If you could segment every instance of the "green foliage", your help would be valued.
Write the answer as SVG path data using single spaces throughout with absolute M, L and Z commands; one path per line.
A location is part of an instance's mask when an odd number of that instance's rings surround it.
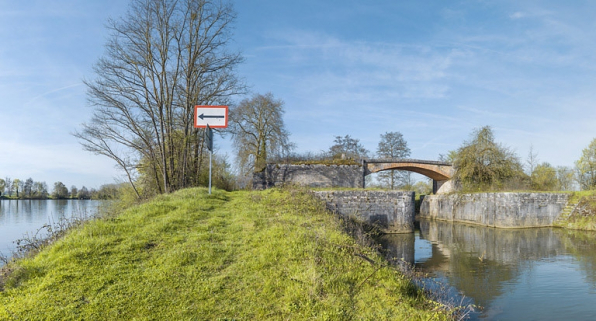
M 12 191 L 13 189 L 16 193 L 16 197 L 19 198 L 19 191 L 22 191 L 22 181 L 19 179 L 14 179 L 12 185 Z
M 562 218 L 554 224 L 557 226 L 564 227 L 569 229 L 588 230 L 596 231 L 596 191 L 592 190 L 590 191 L 572 192 L 569 199 L 567 209 L 563 210 Z M 568 215 L 564 215 L 566 211 Z
M 578 161 L 576 161 L 576 170 L 578 182 L 582 190 L 587 190 L 596 189 L 596 138 L 592 140 L 589 146 L 582 151 L 582 155 Z
M 545 162 L 536 166 L 531 174 L 531 186 L 532 190 L 543 191 L 550 191 L 557 190 L 558 186 L 557 171 L 548 163 Z
M 99 189 L 95 194 L 90 196 L 94 199 L 105 200 L 114 200 L 119 199 L 121 193 L 121 189 L 125 188 L 126 183 L 121 183 L 123 184 L 107 184 L 101 185 Z
M 4 192 L 6 186 L 6 182 L 5 180 L 0 178 L 0 196 L 2 196 Z
M 574 185 L 575 175 L 573 169 L 569 167 L 565 166 L 558 166 L 556 170 L 557 174 L 558 188 L 563 191 L 570 191 L 574 189 Z
M 458 154 L 456 150 L 450 150 L 446 155 L 442 154 L 439 154 L 439 161 L 440 161 L 453 164 L 454 163 L 456 158 L 457 158 L 457 154 Z
M 67 187 L 61 182 L 55 182 L 54 187 L 52 193 L 52 198 L 57 199 L 65 199 L 69 197 L 69 192 Z
M 494 141 L 494 136 L 492 130 L 488 125 L 482 128 L 477 129 L 472 133 L 470 141 L 464 142 L 463 146 L 458 149 L 454 161 L 454 165 L 456 169 L 455 177 L 462 185 L 463 191 L 472 191 L 499 190 L 505 188 L 509 188 L 513 183 L 522 185 L 524 177 L 522 166 L 518 158 L 512 150 Z
M 412 190 L 416 192 L 416 195 L 427 195 L 432 194 L 433 188 L 433 184 L 432 180 L 428 179 L 426 180 L 421 180 L 417 182 L 413 185 Z
M 262 320 L 302 320 L 306 319 L 337 320 L 448 320 L 448 312 L 427 298 L 403 275 L 391 267 L 373 250 L 359 245 L 341 229 L 339 220 L 325 211 L 323 204 L 302 190 L 269 190 L 262 192 L 226 192 L 216 189 L 212 196 L 202 187 L 159 196 L 147 203 L 128 209 L 123 214 L 85 224 L 36 256 L 10 265 L 14 273 L 7 278 L 5 291 L 0 293 L 0 319 L 49 320 L 221 320 L 225 319 Z

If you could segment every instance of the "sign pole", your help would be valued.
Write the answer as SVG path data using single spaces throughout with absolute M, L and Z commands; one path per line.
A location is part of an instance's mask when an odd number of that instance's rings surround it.
M 209 195 L 211 195 L 212 185 L 212 166 L 213 144 L 213 133 L 212 128 L 228 128 L 228 106 L 203 106 L 197 105 L 195 107 L 194 128 L 206 128 L 204 139 L 208 149 L 210 151 L 209 156 L 210 156 L 209 163 Z
M 209 195 L 211 195 L 212 177 L 212 156 L 213 152 L 211 150 L 209 154 L 210 155 L 209 172 Z
M 206 139 L 207 147 L 210 153 L 209 152 L 210 157 L 209 168 L 209 195 L 211 195 L 212 179 L 212 164 L 213 144 L 213 140 L 214 140 L 213 136 L 213 132 L 208 123 L 206 126 Z

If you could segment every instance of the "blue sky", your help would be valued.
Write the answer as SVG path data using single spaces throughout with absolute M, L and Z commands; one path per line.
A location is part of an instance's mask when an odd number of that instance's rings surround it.
M 596 134 L 596 1 L 522 1 L 317 1 L 235 0 L 237 17 L 233 48 L 241 51 L 246 60 L 238 69 L 240 75 L 256 94 L 269 92 L 285 101 L 285 122 L 299 151 L 319 151 L 328 149 L 336 135 L 349 135 L 360 140 L 369 151 L 375 151 L 381 133 L 399 130 L 408 142 L 413 158 L 432 159 L 459 147 L 474 128 L 491 125 L 498 141 L 514 149 L 524 161 L 532 144 L 540 160 L 556 165 L 572 166 Z M 81 79 L 93 77 L 92 66 L 102 53 L 107 34 L 104 24 L 108 17 L 117 18 L 126 11 L 127 0 L 84 1 L 68 0 L 20 1 L 0 0 L 0 176 L 45 181 L 50 185 L 59 180 L 68 185 L 96 187 L 121 176 L 110 160 L 84 151 L 71 133 L 91 117 Z M 219 153 L 233 155 L 229 141 L 219 138 Z

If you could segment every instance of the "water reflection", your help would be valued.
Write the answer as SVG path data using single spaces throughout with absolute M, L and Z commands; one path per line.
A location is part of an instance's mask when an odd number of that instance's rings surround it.
M 563 318 L 596 319 L 596 260 L 596 233 L 550 228 L 518 229 L 501 229 L 439 221 L 422 221 L 416 234 L 383 237 L 380 241 L 391 257 L 400 257 L 462 292 L 466 296 L 473 299 L 475 304 L 485 307 L 483 312 L 473 318 L 502 320 L 511 319 L 555 320 Z
M 85 217 L 95 213 L 102 202 L 91 200 L 0 200 L 0 253 L 7 255 L 14 249 L 13 241 L 23 237 L 24 233 L 34 233 L 45 224 L 58 222 L 61 218 L 69 218 L 73 216 Z
M 414 264 L 415 260 L 415 235 L 412 233 L 407 233 L 405 234 L 389 234 L 381 236 L 377 241 L 381 244 L 382 248 L 385 249 L 386 255 L 389 260 L 404 260 L 410 264 Z

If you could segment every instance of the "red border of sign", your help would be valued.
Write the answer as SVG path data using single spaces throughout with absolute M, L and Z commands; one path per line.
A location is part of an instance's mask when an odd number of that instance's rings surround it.
M 201 108 L 224 108 L 225 110 L 225 125 L 213 126 L 209 126 L 211 128 L 227 128 L 228 126 L 228 113 L 229 107 L 227 106 L 217 106 L 201 105 L 197 105 L 196 107 L 195 105 L 194 122 L 194 127 L 197 128 L 206 128 L 207 126 L 205 125 L 197 125 L 198 114 L 198 110 Z

